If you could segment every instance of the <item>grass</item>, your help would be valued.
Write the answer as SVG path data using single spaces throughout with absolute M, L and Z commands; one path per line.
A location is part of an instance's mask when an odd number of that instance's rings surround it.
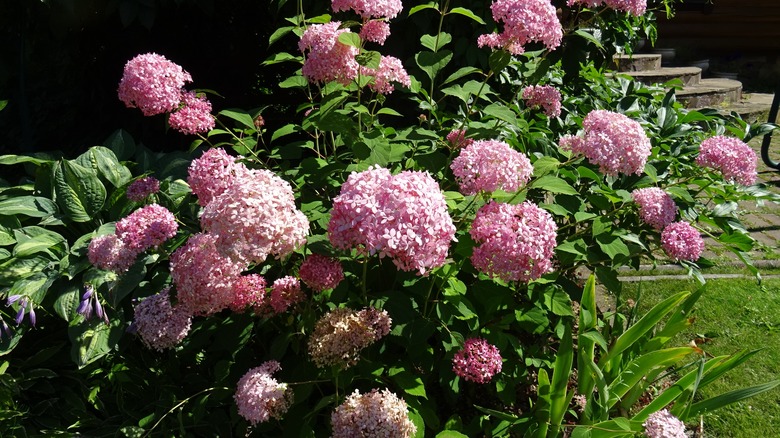
M 676 345 L 684 345 L 693 341 L 708 354 L 715 356 L 734 353 L 742 349 L 762 349 L 747 362 L 701 390 L 702 397 L 710 397 L 739 388 L 757 385 L 780 378 L 780 279 L 765 279 L 759 286 L 754 279 L 709 280 L 705 286 L 705 292 L 696 306 L 696 320 L 692 327 L 672 341 Z M 780 386 L 755 397 L 706 414 L 703 419 L 705 437 L 764 437 L 775 436 L 780 428 Z M 658 280 L 651 283 L 625 283 L 623 297 L 636 299 L 641 287 L 640 314 L 670 295 L 683 290 L 693 290 L 699 286 L 695 281 L 680 281 Z

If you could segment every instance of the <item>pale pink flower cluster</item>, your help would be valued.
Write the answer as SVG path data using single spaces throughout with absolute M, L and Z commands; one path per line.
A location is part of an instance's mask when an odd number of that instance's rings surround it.
M 380 20 L 370 20 L 365 22 L 361 28 L 359 35 L 363 40 L 377 43 L 383 45 L 390 33 L 390 26 L 386 21 Z
M 177 108 L 181 100 L 182 87 L 187 83 L 192 81 L 192 77 L 178 65 L 170 61 L 163 56 L 153 53 L 149 53 L 136 56 L 125 64 L 123 76 L 119 84 L 118 93 L 119 98 L 129 108 L 139 108 L 146 117 L 172 111 Z
M 186 243 L 177 249 L 170 257 L 170 270 L 177 293 L 179 304 L 189 310 L 192 315 L 210 315 L 218 312 L 230 306 L 234 299 L 233 287 L 243 270 L 243 266 L 220 254 L 215 245 L 216 236 L 203 233 L 199 233 L 191 236 Z
M 704 140 L 700 146 L 699 154 L 695 161 L 698 165 L 719 170 L 727 181 L 735 181 L 741 185 L 748 186 L 755 183 L 757 176 L 756 166 L 758 157 L 750 146 L 736 138 L 723 136 L 716 136 Z
M 571 6 L 575 4 L 581 4 L 587 7 L 596 7 L 603 4 L 607 7 L 613 9 L 629 13 L 635 16 L 640 16 L 645 13 L 647 6 L 647 0 L 568 0 L 566 5 Z
M 332 9 L 336 12 L 346 11 L 350 9 L 365 19 L 372 18 L 394 18 L 402 11 L 403 7 L 401 0 L 332 0 Z
M 190 186 L 192 193 L 198 197 L 198 202 L 200 206 L 206 206 L 215 197 L 223 193 L 232 184 L 236 174 L 245 172 L 246 168 L 243 164 L 237 163 L 235 157 L 228 154 L 221 148 L 213 148 L 206 151 L 198 158 L 192 161 L 188 169 L 188 176 L 187 181 Z
M 507 143 L 496 140 L 480 140 L 474 142 L 462 149 L 458 157 L 454 159 L 450 166 L 460 188 L 460 192 L 466 195 L 473 195 L 482 192 L 491 193 L 499 189 L 509 192 L 516 192 L 529 181 L 534 168 L 527 156 L 511 148 Z
M 524 88 L 522 94 L 527 107 L 532 108 L 541 107 L 544 113 L 549 117 L 558 117 L 561 113 L 561 93 L 555 87 L 547 85 L 533 85 Z
M 556 246 L 557 227 L 549 213 L 529 201 L 514 205 L 491 201 L 478 210 L 470 230 L 471 237 L 477 244 L 470 259 L 477 270 L 491 276 L 497 276 L 506 281 L 516 281 L 527 282 L 538 278 L 551 271 L 553 251 Z
M 152 194 L 159 192 L 160 186 L 160 181 L 153 177 L 144 177 L 136 180 L 127 187 L 126 194 L 127 198 L 133 201 L 138 202 L 142 201 Z
M 380 258 L 388 255 L 399 269 L 409 271 L 416 270 L 423 274 L 428 270 L 444 264 L 451 242 L 454 238 L 455 228 L 449 215 L 442 192 L 435 180 L 427 172 L 405 171 L 393 177 L 387 169 L 374 166 L 365 171 L 351 174 L 346 182 L 342 185 L 340 195 L 334 199 L 328 230 L 329 238 L 334 247 L 345 250 L 355 248 L 362 254 L 379 254 Z
M 191 317 L 189 312 L 180 305 L 172 306 L 169 297 L 169 287 L 156 294 L 144 299 L 135 305 L 133 322 L 136 332 L 147 347 L 160 351 L 175 347 L 186 337 L 191 327 Z
M 278 314 L 286 311 L 292 306 L 305 300 L 306 296 L 301 289 L 300 281 L 296 278 L 291 276 L 285 276 L 274 281 L 270 294 L 269 303 L 274 312 Z
M 234 398 L 240 415 L 254 426 L 267 421 L 271 418 L 280 419 L 282 415 L 286 413 L 292 403 L 293 393 L 286 383 L 280 383 L 271 375 L 282 368 L 277 361 L 270 360 L 257 367 L 250 369 L 238 382 Z
M 235 172 L 232 182 L 222 193 L 214 197 L 204 208 L 200 220 L 202 228 L 216 237 L 216 246 L 221 253 L 240 263 L 262 263 L 270 255 L 281 257 L 289 254 L 305 243 L 309 228 L 309 222 L 305 215 L 297 209 L 293 192 L 289 183 L 267 170 L 247 170 Z
M 362 74 L 369 76 L 374 76 L 374 80 L 368 86 L 376 92 L 387 95 L 394 91 L 393 82 L 397 82 L 408 88 L 411 84 L 411 80 L 408 74 L 405 70 L 400 60 L 391 56 L 382 56 L 377 70 L 366 68 L 362 68 Z
M 598 165 L 601 171 L 605 174 L 615 176 L 619 173 L 628 174 L 641 174 L 651 152 L 651 145 L 650 141 L 640 124 L 622 114 L 604 110 L 593 110 L 583 119 L 584 137 L 564 136 L 560 141 L 560 146 L 566 150 L 570 150 L 574 153 L 584 155 L 591 162 Z
M 453 149 L 458 149 L 466 147 L 472 144 L 475 140 L 465 137 L 466 133 L 466 129 L 455 129 L 449 132 L 446 137 L 446 141 L 450 144 Z
M 371 306 L 360 311 L 355 311 L 348 308 L 336 308 L 325 315 L 316 323 L 308 344 L 308 350 L 313 362 L 320 368 L 335 365 L 345 369 L 354 365 L 358 362 L 360 351 L 387 335 L 390 331 L 392 321 L 386 311 L 379 311 Z
M 174 112 L 169 117 L 169 125 L 174 129 L 186 134 L 195 134 L 208 132 L 215 127 L 215 118 L 211 115 L 212 105 L 204 96 L 198 96 L 194 91 L 189 91 L 182 94 L 181 107 Z
M 639 214 L 643 221 L 659 231 L 676 220 L 677 206 L 670 196 L 662 189 L 655 187 L 635 189 L 632 193 L 633 200 L 639 205 Z
M 650 415 L 643 424 L 645 431 L 645 435 L 649 438 L 686 438 L 685 427 L 684 423 L 670 413 L 666 408 Z
M 90 242 L 88 249 L 88 258 L 91 264 L 101 269 L 119 273 L 125 272 L 132 266 L 136 259 L 137 254 L 126 247 L 116 234 L 96 236 Z
M 156 248 L 167 240 L 175 236 L 178 228 L 175 216 L 166 208 L 157 204 L 151 204 L 138 209 L 116 223 L 116 234 L 128 249 L 138 254 L 150 248 Z
M 338 36 L 342 33 L 351 31 L 347 29 L 340 29 L 341 22 L 336 21 L 324 24 L 314 24 L 307 28 L 300 40 L 298 45 L 299 49 L 306 56 L 302 70 L 302 74 L 311 82 L 324 82 L 337 81 L 345 85 L 357 77 L 359 66 L 354 57 L 360 52 L 358 48 L 338 42 Z
M 492 16 L 496 22 L 504 22 L 504 32 L 481 35 L 478 39 L 478 47 L 487 46 L 493 48 L 503 48 L 513 54 L 518 55 L 525 52 L 525 45 L 531 42 L 542 42 L 549 50 L 553 50 L 561 44 L 563 34 L 561 24 L 557 17 L 555 7 L 547 0 L 495 0 L 491 6 Z
M 663 229 L 661 236 L 662 247 L 668 256 L 677 261 L 684 260 L 691 261 L 695 261 L 699 259 L 704 249 L 704 243 L 699 232 L 687 222 L 679 221 L 670 224 Z
M 265 303 L 266 287 L 266 281 L 261 275 L 257 274 L 241 275 L 233 284 L 233 298 L 228 307 L 235 312 L 243 312 L 249 308 L 256 308 L 261 306 Z
M 455 374 L 466 380 L 482 384 L 487 383 L 491 380 L 493 376 L 501 371 L 502 367 L 502 358 L 497 347 L 489 343 L 484 338 L 470 338 L 465 341 L 463 348 L 456 353 L 453 358 L 453 370 Z
M 414 436 L 417 430 L 413 422 L 409 419 L 407 406 L 404 400 L 398 397 L 387 389 L 380 391 L 376 389 L 362 395 L 357 389 L 346 398 L 344 402 L 335 409 L 330 417 L 333 429 L 333 438 L 379 437 L 408 438 Z
M 299 272 L 300 279 L 314 291 L 319 292 L 329 289 L 334 289 L 344 278 L 343 268 L 338 260 L 318 254 L 312 254 L 306 258 L 300 267 Z

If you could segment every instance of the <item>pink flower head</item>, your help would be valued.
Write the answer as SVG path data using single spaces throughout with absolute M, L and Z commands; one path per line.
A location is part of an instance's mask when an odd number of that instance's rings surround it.
M 704 243 L 698 231 L 687 222 L 679 221 L 670 224 L 663 229 L 661 236 L 662 247 L 668 256 L 677 261 L 683 260 L 694 261 L 699 260 L 704 248 Z
M 643 424 L 645 431 L 645 435 L 649 438 L 686 438 L 685 427 L 684 423 L 670 413 L 666 408 L 650 415 Z
M 169 116 L 169 125 L 174 129 L 189 135 L 208 132 L 215 127 L 215 119 L 211 114 L 212 108 L 211 103 L 207 100 L 205 96 L 198 96 L 194 91 L 187 91 L 182 96 L 182 106 Z
M 375 42 L 381 45 L 383 45 L 390 33 L 390 28 L 388 22 L 381 20 L 371 20 L 364 23 L 360 31 L 359 36 L 365 41 Z
M 603 4 L 607 7 L 613 9 L 629 13 L 635 16 L 640 16 L 645 13 L 647 5 L 647 0 L 568 0 L 566 5 L 571 6 L 575 4 L 581 4 L 587 7 L 597 7 Z
M 477 270 L 491 276 L 497 276 L 506 281 L 516 281 L 527 282 L 538 278 L 551 271 L 553 251 L 556 246 L 557 227 L 549 213 L 529 201 L 514 205 L 491 201 L 479 209 L 471 226 L 470 235 L 478 245 L 474 248 L 471 260 Z
M 317 293 L 328 289 L 334 289 L 344 278 L 343 269 L 340 263 L 337 259 L 331 258 L 318 254 L 312 254 L 305 259 L 299 270 L 299 275 L 302 281 Z
M 300 281 L 296 278 L 291 276 L 285 276 L 274 281 L 270 295 L 270 305 L 275 313 L 279 314 L 285 312 L 292 306 L 298 303 L 305 301 L 306 296 L 301 289 Z
M 320 368 L 335 365 L 345 369 L 354 365 L 358 362 L 360 351 L 387 335 L 390 331 L 392 321 L 386 311 L 382 311 L 369 307 L 357 312 L 348 308 L 336 308 L 325 315 L 316 323 L 308 344 L 308 350 L 313 362 Z
M 570 150 L 576 154 L 581 154 L 588 158 L 591 162 L 598 165 L 603 173 L 614 176 L 619 173 L 628 174 L 641 174 L 651 151 L 650 141 L 640 124 L 622 114 L 604 110 L 593 110 L 583 119 L 584 137 L 565 136 L 560 141 L 560 145 L 563 149 Z
M 174 216 L 169 210 L 157 204 L 151 204 L 136 210 L 116 224 L 116 234 L 122 241 L 128 249 L 138 254 L 150 248 L 156 248 L 167 240 L 175 236 L 178 229 L 178 225 Z
M 306 57 L 301 73 L 311 82 L 325 82 L 336 81 L 345 85 L 357 77 L 359 65 L 355 59 L 360 50 L 356 47 L 344 44 L 338 41 L 338 36 L 342 33 L 351 31 L 347 29 L 339 29 L 341 22 L 336 21 L 324 24 L 313 24 L 304 32 L 298 45 L 299 49 Z
M 184 306 L 194 315 L 210 315 L 218 312 L 229 306 L 234 300 L 234 285 L 244 267 L 218 253 L 215 243 L 216 237 L 209 234 L 199 233 L 191 236 L 185 244 L 177 249 L 170 257 L 170 269 L 174 284 L 176 286 L 179 305 Z
M 247 170 L 234 176 L 232 183 L 220 194 L 212 199 L 203 210 L 200 220 L 203 229 L 217 237 L 216 244 L 219 251 L 237 262 L 246 263 L 262 263 L 268 255 L 285 256 L 304 244 L 309 230 L 309 222 L 305 215 L 297 209 L 292 189 L 289 183 L 267 170 Z
M 175 110 L 181 101 L 182 87 L 188 82 L 192 82 L 192 77 L 178 65 L 168 60 L 164 56 L 153 53 L 138 55 L 126 63 L 122 79 L 119 84 L 118 93 L 119 98 L 129 108 L 139 108 L 146 117 Z
M 544 113 L 549 117 L 558 117 L 561 113 L 561 93 L 555 88 L 548 85 L 538 86 L 540 85 L 534 85 L 523 88 L 523 98 L 525 101 L 527 107 L 532 108 L 541 107 Z
M 528 182 L 533 171 L 533 166 L 525 155 L 511 148 L 507 143 L 495 140 L 479 140 L 462 149 L 458 157 L 454 159 L 450 166 L 463 194 L 472 195 L 482 192 L 491 193 L 499 189 L 509 192 L 517 191 Z
M 90 242 L 88 249 L 88 258 L 91 264 L 101 269 L 119 273 L 125 272 L 132 266 L 136 259 L 137 253 L 128 248 L 116 234 L 112 234 L 94 237 Z
M 544 44 L 549 50 L 553 50 L 559 46 L 563 36 L 561 24 L 557 17 L 555 7 L 547 0 L 495 0 L 491 6 L 492 16 L 496 22 L 503 22 L 504 28 L 502 33 L 481 35 L 478 39 L 478 47 L 487 46 L 493 48 L 503 48 L 513 54 L 518 55 L 525 52 L 524 45 L 535 41 Z
M 133 201 L 138 202 L 142 201 L 152 194 L 159 192 L 160 186 L 160 181 L 153 177 L 144 177 L 136 180 L 127 187 L 126 194 L 127 198 Z
M 453 149 L 460 149 L 471 145 L 475 140 L 465 137 L 466 133 L 466 129 L 455 129 L 446 135 L 446 139 Z
M 254 426 L 267 421 L 271 418 L 280 419 L 282 415 L 286 413 L 292 403 L 292 392 L 286 383 L 280 383 L 271 375 L 281 369 L 280 363 L 272 360 L 264 363 L 260 366 L 249 370 L 238 382 L 234 398 L 240 415 Z
M 192 161 L 188 169 L 188 177 L 187 181 L 190 186 L 192 193 L 198 197 L 198 202 L 200 206 L 206 206 L 212 199 L 225 191 L 232 183 L 237 174 L 241 174 L 247 170 L 243 164 L 237 163 L 235 157 L 228 155 L 222 148 L 214 148 L 206 151 L 198 158 Z
M 716 136 L 704 140 L 701 144 L 698 156 L 695 161 L 698 165 L 719 170 L 726 180 L 733 181 L 745 186 L 753 185 L 757 178 L 757 156 L 751 147 L 745 143 L 733 137 Z
M 661 230 L 668 225 L 674 222 L 677 211 L 677 207 L 673 200 L 666 192 L 659 188 L 654 187 L 635 189 L 632 193 L 633 200 L 639 205 L 639 214 L 643 221 L 658 230 Z
M 187 336 L 191 326 L 191 316 L 182 306 L 172 306 L 169 299 L 169 287 L 160 292 L 139 302 L 134 308 L 134 319 L 133 323 L 141 339 L 146 346 L 159 351 L 175 347 Z
M 451 242 L 454 238 L 455 228 L 450 217 L 440 187 L 427 172 L 406 171 L 392 177 L 386 169 L 373 167 L 363 172 L 351 174 L 342 187 L 340 195 L 334 199 L 328 230 L 330 241 L 336 248 L 343 249 L 357 248 L 360 254 L 379 254 L 380 258 L 388 255 L 399 269 L 407 271 L 418 270 L 422 275 L 427 270 L 444 264 Z
M 369 87 L 378 93 L 387 95 L 395 91 L 392 82 L 397 82 L 407 87 L 411 86 L 411 80 L 404 68 L 400 60 L 391 56 L 382 56 L 377 70 L 366 68 L 362 68 L 362 74 L 369 76 L 374 76 L 374 81 L 369 83 Z
M 356 390 L 346 398 L 344 402 L 335 409 L 331 416 L 333 431 L 333 438 L 379 437 L 408 438 L 414 436 L 417 430 L 415 425 L 409 418 L 407 405 L 403 399 L 398 397 L 387 389 L 380 391 L 374 389 L 370 392 L 363 394 Z
M 491 380 L 493 376 L 501 371 L 502 367 L 502 359 L 499 349 L 482 338 L 470 338 L 465 341 L 463 348 L 456 353 L 453 358 L 453 370 L 455 374 L 467 380 L 482 384 L 487 383 Z
M 334 12 L 338 12 L 352 10 L 364 19 L 373 18 L 393 18 L 397 16 L 403 8 L 401 0 L 332 0 L 332 7 Z
M 265 295 L 266 281 L 261 275 L 255 274 L 243 275 L 237 278 L 233 285 L 233 298 L 228 307 L 235 312 L 243 312 L 250 307 L 254 308 L 263 305 L 265 300 Z

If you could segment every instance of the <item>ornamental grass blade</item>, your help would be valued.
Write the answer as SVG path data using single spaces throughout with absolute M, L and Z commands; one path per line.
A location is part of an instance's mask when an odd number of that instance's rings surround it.
M 749 398 L 772 389 L 780 385 L 780 380 L 776 380 L 766 383 L 732 391 L 702 401 L 692 405 L 685 418 L 679 418 L 684 421 L 689 418 L 693 418 L 704 412 L 715 410 L 727 405 Z
M 556 356 L 551 384 L 550 425 L 551 426 L 548 432 L 548 437 L 557 437 L 560 426 L 574 392 L 567 393 L 567 387 L 571 373 L 571 369 L 573 362 L 573 342 L 571 328 L 568 324 L 565 329 L 563 337 Z
M 661 348 L 670 340 L 679 333 L 684 330 L 692 324 L 692 318 L 690 317 L 693 307 L 704 292 L 704 288 L 702 286 L 694 292 L 681 304 L 679 308 L 674 311 L 662 329 L 651 339 L 643 346 L 642 352 L 646 352 L 656 350 Z
M 595 276 L 591 274 L 588 279 L 584 288 L 580 304 L 578 336 L 577 359 L 578 370 L 586 370 L 588 363 L 594 362 L 594 350 L 595 342 L 591 339 L 582 335 L 585 333 L 596 328 L 597 324 L 597 311 L 595 295 Z M 578 376 L 578 390 L 579 394 L 590 394 L 594 385 L 594 381 L 590 374 L 591 373 L 583 372 Z

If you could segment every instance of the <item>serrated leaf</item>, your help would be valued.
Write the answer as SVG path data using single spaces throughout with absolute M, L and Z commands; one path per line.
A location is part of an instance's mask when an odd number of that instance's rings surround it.
M 452 36 L 448 33 L 444 32 L 440 32 L 437 39 L 437 35 L 423 35 L 420 39 L 422 45 L 432 51 L 436 52 L 443 47 L 448 44 L 452 41 Z
M 422 10 L 429 9 L 437 9 L 437 5 L 433 2 L 429 2 L 429 3 L 421 5 L 418 5 L 411 8 L 408 14 L 410 16 Z
M 307 80 L 302 76 L 298 75 L 294 75 L 289 77 L 278 84 L 280 88 L 306 88 L 308 84 Z
M 453 56 L 452 52 L 449 50 L 442 50 L 434 53 L 427 51 L 419 52 L 415 57 L 416 63 L 426 74 L 432 81 L 437 75 L 451 60 Z
M 570 195 L 575 195 L 579 193 L 567 182 L 563 179 L 552 175 L 545 175 L 535 180 L 530 184 L 529 188 L 538 188 L 552 193 Z
M 378 70 L 381 59 L 381 53 L 374 51 L 365 51 L 355 56 L 356 62 L 360 65 L 369 69 Z
M 341 43 L 346 45 L 355 47 L 360 48 L 362 43 L 362 41 L 359 35 L 350 31 L 346 31 L 339 34 L 337 40 Z
M 474 73 L 481 73 L 482 71 L 475 67 L 462 67 L 447 77 L 441 85 L 445 85 L 456 80 Z
M 471 10 L 461 7 L 455 7 L 448 12 L 451 13 L 462 15 L 467 17 L 473 20 L 482 25 L 487 24 L 481 18 L 474 14 Z
M 271 141 L 272 142 L 276 140 L 281 137 L 291 134 L 300 130 L 300 126 L 296 124 L 287 124 L 278 129 L 272 134 Z
M 251 129 L 255 129 L 254 120 L 252 116 L 248 113 L 246 111 L 234 109 L 227 109 L 219 112 L 218 114 L 227 117 L 236 121 L 245 127 Z

